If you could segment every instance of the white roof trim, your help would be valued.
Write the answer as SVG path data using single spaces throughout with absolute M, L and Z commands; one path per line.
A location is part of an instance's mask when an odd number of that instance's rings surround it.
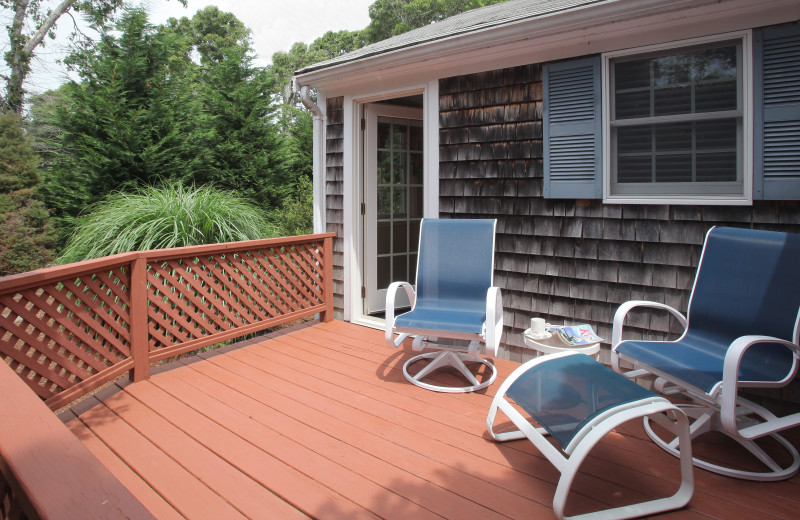
M 720 32 L 800 19 L 800 4 L 794 0 L 632 0 L 610 0 L 575 9 L 476 30 L 339 64 L 299 74 L 297 78 L 300 84 L 320 88 L 341 89 L 371 81 L 403 83 L 413 76 L 418 80 L 420 75 L 438 78 L 506 67 L 589 54 L 647 43 L 639 40 L 624 44 L 618 42 L 630 34 L 640 33 L 641 38 L 648 38 L 660 30 L 676 39 L 693 36 L 692 31 Z M 604 47 L 602 42 L 617 40 L 611 47 Z

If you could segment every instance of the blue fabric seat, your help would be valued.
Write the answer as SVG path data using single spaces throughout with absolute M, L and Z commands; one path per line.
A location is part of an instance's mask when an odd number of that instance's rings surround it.
M 614 407 L 653 397 L 650 391 L 623 377 L 584 354 L 557 358 L 530 367 L 507 389 L 506 394 L 527 412 L 563 447 L 567 447 L 582 429 L 600 415 Z
M 499 289 L 493 286 L 495 229 L 497 221 L 489 219 L 423 219 L 421 224 L 416 281 L 416 289 L 406 282 L 394 282 L 388 287 L 386 305 L 386 341 L 389 346 L 396 348 L 409 336 L 414 336 L 413 348 L 417 350 L 437 349 L 441 352 L 423 354 L 408 360 L 404 366 L 404 374 L 409 381 L 424 388 L 447 392 L 473 391 L 488 386 L 496 376 L 493 365 L 479 356 L 477 344 L 485 343 L 487 356 L 495 357 L 502 331 L 502 303 Z M 449 387 L 422 381 L 434 371 L 447 365 L 455 368 L 471 383 L 463 387 Z M 493 374 L 480 384 L 465 365 L 465 361 L 479 362 L 491 370 Z M 397 290 L 405 290 L 412 305 L 411 310 L 395 317 L 394 313 Z M 429 341 L 431 337 L 470 341 L 469 345 L 461 349 L 455 345 L 444 345 Z M 422 359 L 431 359 L 430 363 L 413 377 L 408 368 Z
M 744 472 L 698 460 L 694 464 L 709 470 L 735 477 L 757 480 L 773 480 L 790 476 L 800 468 L 797 450 L 774 432 L 800 423 L 800 414 L 779 418 L 739 395 L 739 387 L 780 387 L 789 383 L 797 372 L 799 347 L 800 279 L 798 272 L 800 256 L 800 235 L 767 231 L 719 227 L 708 232 L 698 268 L 686 318 L 673 308 L 649 302 L 629 302 L 620 307 L 615 317 L 612 335 L 612 363 L 616 370 L 635 377 L 647 374 L 657 378 L 658 387 L 696 401 L 703 408 L 692 411 L 696 420 L 692 432 L 695 437 L 709 430 L 713 425 L 723 424 L 722 431 L 744 445 L 769 468 L 763 472 Z M 685 325 L 685 331 L 678 340 L 663 342 L 622 339 L 624 320 L 630 310 L 642 305 L 666 309 Z M 787 467 L 781 467 L 757 447 L 753 440 L 768 434 L 783 445 L 796 460 Z M 621 368 L 620 359 L 632 364 L 638 369 L 627 373 Z

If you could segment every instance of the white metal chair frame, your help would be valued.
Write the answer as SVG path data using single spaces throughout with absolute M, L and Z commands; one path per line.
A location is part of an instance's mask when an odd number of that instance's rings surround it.
M 394 324 L 396 295 L 399 289 L 404 290 L 413 309 L 417 297 L 412 286 L 406 282 L 392 282 L 387 291 L 385 340 L 390 348 L 397 348 L 409 337 L 414 337 L 412 347 L 413 351 L 422 351 L 431 347 L 437 350 L 412 357 L 403 364 L 403 372 L 406 379 L 417 386 L 430 390 L 448 393 L 460 393 L 476 391 L 489 386 L 496 380 L 497 373 L 493 363 L 479 354 L 480 342 L 486 343 L 486 356 L 496 357 L 503 328 L 503 310 L 501 290 L 497 287 L 492 287 L 487 291 L 486 306 L 486 321 L 481 334 L 475 334 L 427 329 L 405 329 L 394 339 L 395 332 L 390 324 Z M 455 368 L 466 378 L 470 385 L 461 387 L 450 387 L 426 383 L 423 379 L 435 370 L 448 366 Z M 466 361 L 484 364 L 493 373 L 480 383 L 466 365 Z M 451 339 L 470 341 L 466 350 L 461 346 L 436 343 L 436 339 L 444 334 Z M 432 359 L 432 361 L 415 375 L 411 375 L 408 367 L 421 359 Z M 435 341 L 425 341 L 432 337 Z
M 506 393 L 516 380 L 532 367 L 560 357 L 583 354 L 564 352 L 535 358 L 520 366 L 504 381 L 493 400 L 486 420 L 487 430 L 495 441 L 502 442 L 528 438 L 544 456 L 550 461 L 561 474 L 553 500 L 554 512 L 559 519 L 603 520 L 635 518 L 680 508 L 688 504 L 693 494 L 694 484 L 688 419 L 680 409 L 662 397 L 656 396 L 616 406 L 605 411 L 586 424 L 561 451 L 546 438 L 548 434 L 544 428 L 535 426 L 515 408 L 507 398 Z M 564 511 L 571 486 L 583 462 L 597 443 L 606 435 L 620 425 L 637 418 L 651 419 L 676 435 L 680 448 L 681 483 L 677 491 L 671 496 L 635 504 L 566 517 Z M 498 410 L 502 411 L 519 430 L 498 433 L 494 431 L 494 423 Z
M 709 431 L 719 431 L 744 447 L 766 466 L 766 471 L 747 471 L 717 464 L 694 457 L 694 465 L 703 469 L 734 478 L 759 481 L 775 481 L 790 477 L 800 470 L 800 455 L 797 449 L 777 432 L 800 424 L 800 412 L 779 417 L 766 408 L 743 397 L 739 392 L 742 388 L 777 388 L 785 386 L 795 377 L 800 366 L 800 311 L 797 307 L 797 280 L 793 269 L 800 249 L 797 236 L 791 234 L 728 228 L 713 228 L 708 233 L 690 298 L 688 317 L 668 305 L 645 301 L 629 301 L 620 306 L 614 317 L 611 342 L 613 369 L 629 378 L 649 377 L 654 379 L 654 389 L 665 395 L 679 395 L 692 400 L 694 404 L 679 405 L 691 420 L 690 432 L 692 440 Z M 733 287 L 727 298 L 750 298 L 755 302 L 774 301 L 781 296 L 782 326 L 794 331 L 785 339 L 764 335 L 744 335 L 729 340 L 722 361 L 721 379 L 705 389 L 686 381 L 686 373 L 681 378 L 667 371 L 675 368 L 666 363 L 660 368 L 617 350 L 626 348 L 622 337 L 625 317 L 632 309 L 644 307 L 668 311 L 684 328 L 683 336 L 673 341 L 647 341 L 656 353 L 660 348 L 669 353 L 670 345 L 682 342 L 689 333 L 695 302 L 705 298 L 700 308 L 707 309 L 709 297 L 697 290 L 712 239 L 715 248 L 710 265 L 704 273 L 704 287 Z M 771 380 L 741 380 L 740 371 L 746 351 L 763 343 L 788 347 L 791 360 L 781 367 L 780 375 Z M 728 271 L 738 265 L 759 268 L 768 262 L 776 269 L 776 258 L 781 259 L 782 274 L 763 269 L 767 283 L 779 282 L 765 295 L 736 294 L 738 278 L 734 280 L 717 280 L 714 274 L 719 263 L 726 263 Z M 782 446 L 792 460 L 784 467 L 754 442 L 767 435 Z M 645 428 L 649 436 L 667 452 L 679 457 L 677 439 L 666 440 L 659 437 L 645 421 Z M 743 260 L 734 260 L 728 249 L 740 244 L 739 248 L 747 253 Z M 621 359 L 632 365 L 632 369 L 620 367 Z
M 768 472 L 746 471 L 732 468 L 697 458 L 693 458 L 694 465 L 702 469 L 733 478 L 758 481 L 776 481 L 789 478 L 800 470 L 800 453 L 788 440 L 774 432 L 796 426 L 800 418 L 800 412 L 779 418 L 766 408 L 739 395 L 739 389 L 749 387 L 783 387 L 794 377 L 798 368 L 797 359 L 800 355 L 800 347 L 794 343 L 767 336 L 742 336 L 731 344 L 725 356 L 722 380 L 710 394 L 686 382 L 676 383 L 674 377 L 655 368 L 617 354 L 616 348 L 622 340 L 625 316 L 632 310 L 639 307 L 646 307 L 667 310 L 686 329 L 687 318 L 676 309 L 661 303 L 645 301 L 630 301 L 621 305 L 615 313 L 612 331 L 612 368 L 617 372 L 631 379 L 639 377 L 651 377 L 656 390 L 665 395 L 683 395 L 700 404 L 681 404 L 681 408 L 691 420 L 690 433 L 692 440 L 710 431 L 719 431 L 745 448 L 769 468 Z M 759 343 L 782 344 L 796 351 L 794 367 L 784 380 L 773 383 L 760 382 L 755 386 L 739 379 L 739 368 L 746 350 Z M 759 438 L 768 435 L 785 448 L 792 461 L 784 468 L 754 442 Z M 675 456 L 680 456 L 677 439 L 665 440 L 657 435 L 645 419 L 645 429 L 650 438 L 663 449 Z M 620 366 L 621 358 L 637 367 L 628 371 Z M 723 391 L 723 387 L 730 387 L 734 391 Z M 757 415 L 761 420 L 747 419 Z M 670 342 L 662 342 L 666 348 Z

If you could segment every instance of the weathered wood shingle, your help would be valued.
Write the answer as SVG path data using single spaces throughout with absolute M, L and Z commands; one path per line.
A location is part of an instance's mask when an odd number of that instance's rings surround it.
M 326 217 L 326 231 L 337 233 L 334 243 L 333 273 L 334 279 L 334 313 L 337 319 L 343 319 L 344 313 L 344 272 L 343 265 L 344 261 L 342 237 L 344 228 L 343 197 L 344 174 L 343 169 L 343 150 L 344 146 L 343 123 L 343 97 L 326 99 L 326 154 L 325 177 Z
M 714 225 L 742 226 L 800 232 L 800 205 L 796 202 L 756 202 L 751 206 L 610 205 L 598 200 L 550 200 L 542 198 L 543 175 L 541 66 L 536 64 L 444 79 L 440 81 L 440 214 L 443 218 L 498 217 L 495 282 L 503 289 L 506 321 L 504 340 L 508 357 L 519 360 L 529 357 L 520 335 L 533 316 L 542 316 L 552 323 L 591 323 L 602 337 L 610 338 L 613 316 L 619 304 L 632 299 L 647 299 L 667 303 L 685 312 L 705 234 Z M 637 311 L 626 320 L 626 337 L 660 339 L 672 337 L 680 331 L 676 321 L 663 312 Z

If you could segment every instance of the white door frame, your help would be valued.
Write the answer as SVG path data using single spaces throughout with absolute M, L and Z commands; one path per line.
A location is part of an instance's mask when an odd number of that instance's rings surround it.
M 377 328 L 383 328 L 383 320 L 365 315 L 363 311 L 363 301 L 361 289 L 364 285 L 364 240 L 360 214 L 363 191 L 364 148 L 361 136 L 361 120 L 364 104 L 388 99 L 423 94 L 423 109 L 424 163 L 423 168 L 424 218 L 437 218 L 439 213 L 439 108 L 438 79 L 422 84 L 414 85 L 401 89 L 344 96 L 344 107 L 343 133 L 346 143 L 343 150 L 343 260 L 343 292 L 344 320 Z

